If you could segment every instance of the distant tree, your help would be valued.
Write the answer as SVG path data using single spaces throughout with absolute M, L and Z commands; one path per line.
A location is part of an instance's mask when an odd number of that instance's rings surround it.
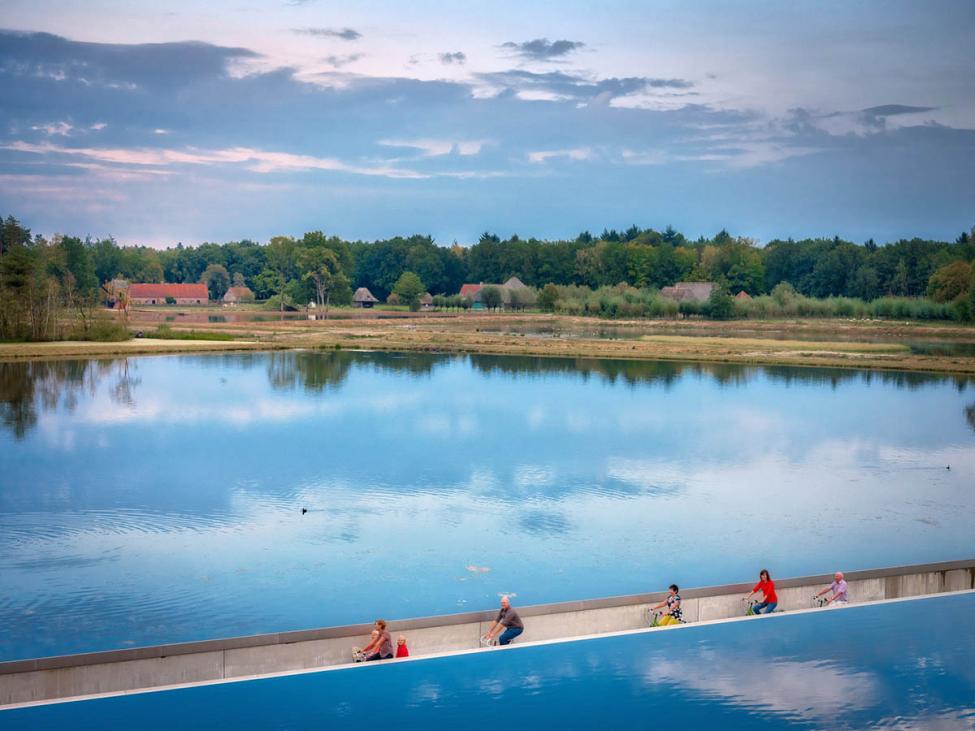
M 906 296 L 909 292 L 909 273 L 906 261 L 902 258 L 897 263 L 894 274 L 890 284 L 890 293 L 894 295 Z
M 11 214 L 5 219 L 0 220 L 0 258 L 6 252 L 16 246 L 28 246 L 31 242 L 31 233 L 30 229 L 25 227 L 15 218 Z
M 958 260 L 941 267 L 934 272 L 929 279 L 927 290 L 928 296 L 938 302 L 949 302 L 966 293 L 972 285 L 973 270 L 971 265 L 967 262 Z
M 260 299 L 269 301 L 274 297 L 278 297 L 278 304 L 283 314 L 285 302 L 281 296 L 285 285 L 285 280 L 282 274 L 278 271 L 267 266 L 255 279 L 256 294 Z
M 535 290 L 528 288 L 524 289 L 514 288 L 508 290 L 510 305 L 512 309 L 524 309 L 536 304 L 537 298 Z
M 856 297 L 869 301 L 874 299 L 881 294 L 879 273 L 874 267 L 867 265 L 859 267 L 853 277 L 852 285 L 850 289 L 849 293 Z
M 245 276 L 239 271 L 233 273 L 232 278 L 232 287 L 246 287 Z
M 303 272 L 303 278 L 314 283 L 318 306 L 324 307 L 327 316 L 334 290 L 349 288 L 349 281 L 343 271 L 338 255 L 331 248 L 316 247 L 303 249 L 299 256 L 299 262 Z
M 783 281 L 777 284 L 771 291 L 771 295 L 774 301 L 781 307 L 785 307 L 791 304 L 796 299 L 796 291 L 789 282 Z
M 489 285 L 480 290 L 482 304 L 489 309 L 496 309 L 500 307 L 503 301 L 502 293 L 499 287 Z
M 397 295 L 401 303 L 408 305 L 411 311 L 417 311 L 419 308 L 419 302 L 420 298 L 426 291 L 426 286 L 417 274 L 410 271 L 405 271 L 398 279 L 393 288 L 393 293 Z
M 200 282 L 206 284 L 209 292 L 209 298 L 213 301 L 220 301 L 230 286 L 230 276 L 227 270 L 223 265 L 217 264 L 210 264 L 206 268 L 200 278 Z
M 729 290 L 724 286 L 718 286 L 713 289 L 708 301 L 708 314 L 710 318 L 718 320 L 730 319 L 734 312 L 734 301 L 731 296 Z
M 559 298 L 559 289 L 553 284 L 548 282 L 542 289 L 538 297 L 538 304 L 541 309 L 548 312 L 554 311 Z
M 78 237 L 61 237 L 57 244 L 59 250 L 57 260 L 60 271 L 61 289 L 64 295 L 67 307 L 74 309 L 80 319 L 83 332 L 88 333 L 98 302 L 98 279 L 96 275 L 90 242 L 82 242 Z

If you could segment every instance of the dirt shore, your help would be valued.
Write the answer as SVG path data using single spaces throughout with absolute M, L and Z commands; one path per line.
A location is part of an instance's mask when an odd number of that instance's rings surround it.
M 169 322 L 174 331 L 219 332 L 235 335 L 234 341 L 134 339 L 116 343 L 69 342 L 0 344 L 0 360 L 300 348 L 381 350 L 528 355 L 583 358 L 614 358 L 863 368 L 975 375 L 975 328 L 954 325 L 900 322 L 815 320 L 777 321 L 612 321 L 538 314 L 486 314 L 443 315 L 424 313 L 418 317 L 394 318 L 367 317 L 321 320 L 302 319 L 223 322 Z M 134 330 L 152 330 L 159 322 L 158 311 L 133 312 L 128 325 Z M 940 354 L 922 354 L 916 343 L 935 345 Z

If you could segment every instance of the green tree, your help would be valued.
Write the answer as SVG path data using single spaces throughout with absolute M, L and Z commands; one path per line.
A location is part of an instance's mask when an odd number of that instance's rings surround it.
M 245 276 L 240 272 L 238 271 L 233 273 L 232 278 L 232 287 L 245 287 L 246 285 Z
M 877 298 L 881 293 L 879 272 L 875 268 L 869 265 L 864 265 L 858 268 L 853 278 L 852 288 L 849 294 L 868 301 Z
M 948 302 L 954 300 L 960 296 L 967 293 L 972 284 L 973 272 L 972 266 L 966 261 L 955 261 L 937 269 L 928 280 L 927 295 L 938 302 Z
M 30 229 L 25 227 L 15 218 L 11 214 L 5 219 L 0 220 L 0 258 L 6 252 L 17 246 L 25 247 L 31 244 L 31 233 Z
M 730 319 L 734 312 L 734 302 L 727 288 L 723 286 L 717 286 L 712 291 L 708 301 L 708 314 L 712 319 L 721 320 Z
M 267 267 L 255 278 L 256 293 L 260 299 L 270 301 L 272 298 L 277 297 L 280 310 L 283 314 L 285 304 L 283 295 L 283 291 L 285 284 L 285 280 L 282 274 L 277 270 Z
M 230 285 L 230 276 L 226 268 L 220 264 L 211 264 L 206 267 L 199 281 L 207 285 L 210 300 L 215 301 L 220 301 L 227 291 Z
M 538 297 L 538 304 L 541 309 L 548 312 L 554 311 L 559 298 L 559 289 L 553 284 L 548 282 L 542 289 Z
M 898 262 L 896 266 L 895 272 L 890 284 L 890 293 L 895 295 L 906 296 L 909 292 L 909 273 L 906 261 L 902 258 Z
M 508 290 L 509 302 L 512 309 L 523 309 L 535 305 L 537 301 L 537 295 L 534 289 L 526 288 L 522 289 L 518 288 L 513 288 Z
M 98 302 L 98 280 L 96 275 L 90 242 L 82 242 L 78 237 L 63 237 L 56 243 L 60 253 L 57 258 L 60 270 L 60 285 L 65 305 L 76 312 L 81 322 L 82 333 L 88 334 Z
M 503 297 L 499 287 L 489 285 L 484 287 L 480 290 L 481 300 L 482 304 L 489 309 L 496 309 L 500 307 L 503 301 Z
M 312 281 L 314 284 L 318 305 L 324 307 L 327 317 L 333 293 L 337 289 L 349 287 L 349 281 L 344 273 L 338 256 L 332 249 L 323 247 L 305 248 L 299 256 L 299 264 L 303 271 L 303 278 Z
M 418 275 L 410 271 L 405 271 L 398 279 L 393 288 L 393 292 L 399 299 L 404 304 L 408 305 L 411 311 L 417 311 L 419 308 L 419 302 L 420 298 L 426 291 L 426 287 Z

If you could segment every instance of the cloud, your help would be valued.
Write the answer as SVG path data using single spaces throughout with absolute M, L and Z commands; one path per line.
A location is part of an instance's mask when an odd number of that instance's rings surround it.
M 852 111 L 840 111 L 824 112 L 800 107 L 789 110 L 781 122 L 782 127 L 798 135 L 826 134 L 836 136 L 854 135 L 865 136 L 903 127 L 918 124 L 916 119 L 902 119 L 929 112 L 936 111 L 939 107 L 912 106 L 897 104 L 888 104 Z
M 801 661 L 776 658 L 768 664 L 769 674 L 762 678 L 740 671 L 743 662 L 741 657 L 733 658 L 725 654 L 700 649 L 692 652 L 689 658 L 659 661 L 647 669 L 644 680 L 651 688 L 663 683 L 676 684 L 684 690 L 695 691 L 708 698 L 719 698 L 727 703 L 779 714 L 819 725 L 834 721 L 837 707 L 852 710 L 868 708 L 876 702 L 880 689 L 876 676 L 871 673 L 833 667 L 821 661 Z
M 523 100 L 570 101 L 592 103 L 599 102 L 608 103 L 615 99 L 646 91 L 650 89 L 685 90 L 694 87 L 693 82 L 676 78 L 636 77 L 612 77 L 600 79 L 558 71 L 536 73 L 520 69 L 513 69 L 508 71 L 481 73 L 474 76 L 478 83 L 493 90 L 495 95 L 507 91 Z
M 248 49 L 216 46 L 197 42 L 184 42 L 130 45 L 77 42 L 46 33 L 27 33 L 0 31 L 0 69 L 10 81 L 58 82 L 60 95 L 66 93 L 69 87 L 104 88 L 120 91 L 160 91 L 209 78 L 226 77 L 230 62 L 258 59 L 260 55 Z
M 263 173 L 296 172 L 314 170 L 322 170 L 349 173 L 360 175 L 396 178 L 424 178 L 430 176 L 415 171 L 389 166 L 372 166 L 348 164 L 337 159 L 241 147 L 216 149 L 185 148 L 181 149 L 149 148 L 85 148 L 56 146 L 50 143 L 36 144 L 17 141 L 0 148 L 30 154 L 78 157 L 99 162 L 131 166 L 164 167 L 178 165 L 218 166 L 223 165 L 241 165 L 252 172 Z
M 340 68 L 344 66 L 355 62 L 363 58 L 365 54 L 359 53 L 343 55 L 332 55 L 325 57 L 324 61 L 331 66 L 335 68 Z
M 416 149 L 421 151 L 425 156 L 440 156 L 454 153 L 464 156 L 478 155 L 485 143 L 480 140 L 421 139 L 406 140 L 388 139 L 379 140 L 379 145 Z
M 346 41 L 355 41 L 361 38 L 362 34 L 356 30 L 351 28 L 344 28 L 338 29 L 334 28 L 312 27 L 292 29 L 295 34 L 307 35 L 324 38 L 334 38 Z
M 625 163 L 637 165 L 661 165 L 667 163 L 669 159 L 665 151 L 660 149 L 639 150 L 635 150 L 624 148 L 621 152 L 621 157 Z
M 510 51 L 516 55 L 526 59 L 538 61 L 550 61 L 563 58 L 573 52 L 582 48 L 586 45 L 581 41 L 562 40 L 550 41 L 546 38 L 540 38 L 519 43 L 510 41 L 503 43 L 501 47 Z
M 352 236 L 393 234 L 394 217 L 400 226 L 434 226 L 437 237 L 464 239 L 473 217 L 489 227 L 499 214 L 513 229 L 566 233 L 591 225 L 602 209 L 620 206 L 638 216 L 647 197 L 658 199 L 661 210 L 677 208 L 698 185 L 707 193 L 682 225 L 693 227 L 702 215 L 711 229 L 758 217 L 769 222 L 754 233 L 762 238 L 805 233 L 827 210 L 840 209 L 840 197 L 863 206 L 863 217 L 842 214 L 835 225 L 841 235 L 882 238 L 890 232 L 927 231 L 924 220 L 964 221 L 972 182 L 960 172 L 972 165 L 975 131 L 926 124 L 930 107 L 888 103 L 844 111 L 798 108 L 782 115 L 702 104 L 693 94 L 708 91 L 687 78 L 660 76 L 603 76 L 560 68 L 470 73 L 462 79 L 421 79 L 351 73 L 343 63 L 356 54 L 335 54 L 332 69 L 311 77 L 293 68 L 261 68 L 268 61 L 252 51 L 196 43 L 92 44 L 47 35 L 0 31 L 0 97 L 19 101 L 0 107 L 0 197 L 40 230 L 112 230 L 129 234 L 174 217 L 167 207 L 204 198 L 213 204 L 209 213 L 179 224 L 208 235 L 270 235 L 280 209 L 294 210 L 292 221 L 315 220 L 328 190 L 329 210 Z M 67 200 L 70 187 L 111 188 L 132 204 L 94 218 L 78 206 L 50 205 Z M 225 224 L 248 198 L 245 186 L 279 186 L 263 209 Z M 744 188 L 709 182 L 707 175 L 718 172 L 735 175 L 761 193 L 744 200 Z M 53 178 L 48 192 L 29 194 L 15 182 L 29 175 Z M 545 212 L 565 202 L 572 211 L 568 218 L 529 214 L 526 202 L 534 197 Z M 580 178 L 595 175 L 608 182 L 592 198 L 582 196 Z M 919 195 L 909 197 L 895 185 L 904 174 L 917 175 Z M 817 183 L 841 168 L 845 176 L 825 192 Z M 795 192 L 798 185 L 820 191 L 821 205 Z M 395 217 L 375 215 L 389 200 L 395 200 Z M 517 187 L 491 182 L 502 175 L 521 178 Z M 657 165 L 661 175 L 639 175 L 638 165 Z M 417 58 L 446 70 L 435 52 Z M 805 220 L 791 199 L 816 209 Z M 46 190 L 41 180 L 31 178 L 32 191 Z M 426 181 L 403 186 L 396 179 Z M 891 217 L 891 200 L 901 201 Z
M 448 52 L 440 53 L 439 56 L 440 62 L 447 65 L 454 64 L 463 65 L 467 59 L 466 54 L 460 51 Z
M 592 150 L 587 147 L 576 148 L 555 150 L 533 151 L 528 153 L 528 159 L 533 163 L 544 163 L 551 159 L 563 157 L 575 161 L 582 161 L 592 159 Z
M 68 136 L 73 128 L 73 125 L 65 121 L 61 121 L 63 122 L 40 124 L 42 125 L 34 125 L 30 128 L 35 131 L 41 131 L 49 136 L 53 136 L 57 135 L 62 136 Z
M 884 117 L 932 111 L 938 107 L 925 107 L 911 106 L 896 104 L 888 104 L 869 108 L 862 110 L 863 114 L 876 117 Z

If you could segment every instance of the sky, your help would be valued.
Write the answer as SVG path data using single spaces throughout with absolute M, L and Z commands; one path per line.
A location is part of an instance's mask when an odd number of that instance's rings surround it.
M 965 0 L 832 2 L 727 1 L 481 2 L 278 0 L 86 0 L 1 0 L 0 25 L 0 215 L 14 215 L 37 233 L 113 236 L 121 243 L 159 246 L 267 238 L 319 230 L 353 240 L 426 233 L 442 244 L 474 242 L 483 231 L 555 239 L 611 228 L 673 226 L 692 238 L 724 229 L 765 242 L 775 238 L 837 235 L 856 241 L 919 237 L 952 240 L 975 223 L 975 3 Z

